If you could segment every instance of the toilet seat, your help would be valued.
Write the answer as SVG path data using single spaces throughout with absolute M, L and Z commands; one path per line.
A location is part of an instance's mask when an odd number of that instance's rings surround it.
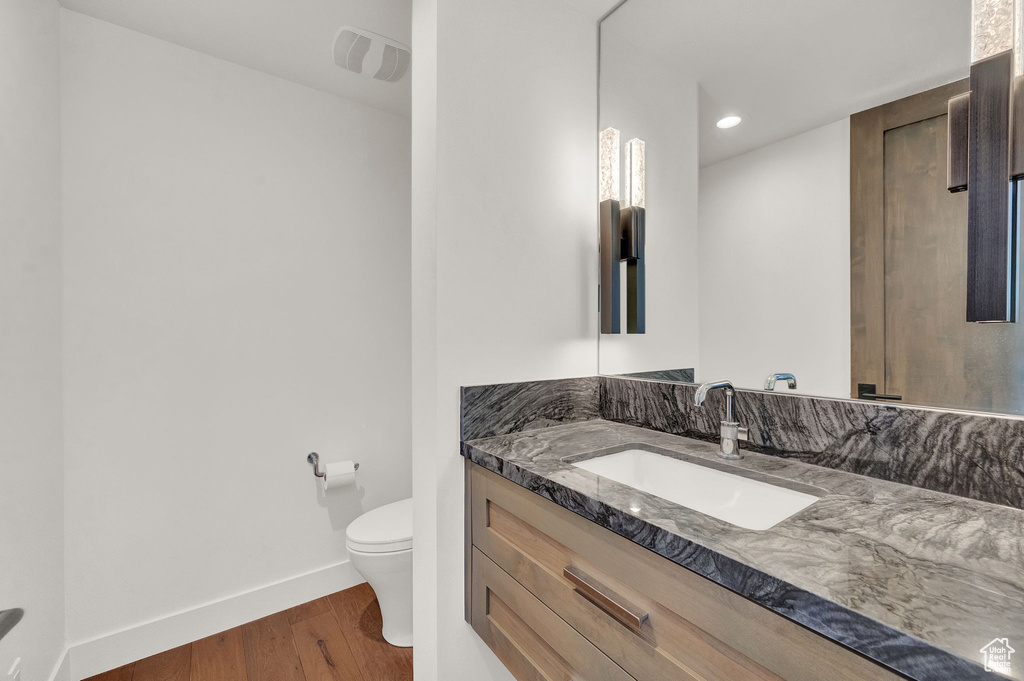
M 412 549 L 413 523 L 412 499 L 405 499 L 372 510 L 360 516 L 349 525 L 346 531 L 346 544 L 349 550 L 364 553 L 388 553 Z

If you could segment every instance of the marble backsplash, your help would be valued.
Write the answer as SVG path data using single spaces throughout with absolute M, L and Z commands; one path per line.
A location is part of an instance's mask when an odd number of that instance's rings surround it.
M 463 387 L 461 391 L 461 419 L 460 440 L 466 441 L 573 422 L 600 419 L 600 379 L 596 377 L 579 378 Z
M 899 483 L 1024 509 L 1024 419 L 1020 418 L 857 401 L 819 398 L 752 390 L 737 390 L 734 407 L 738 422 L 749 429 L 749 441 L 740 444 L 742 448 Z M 694 406 L 695 385 L 654 382 L 601 376 L 600 414 L 604 419 L 713 442 L 719 438 L 719 424 L 724 414 L 724 395 L 719 391 L 712 392 L 701 409 Z
M 988 502 L 1024 509 L 1024 419 L 1020 418 L 857 401 L 820 398 L 753 390 L 736 390 L 735 411 L 738 421 L 749 430 L 749 441 L 741 443 L 741 448 L 876 478 Z M 603 419 L 702 440 L 717 441 L 725 407 L 721 391 L 712 392 L 701 409 L 694 406 L 695 385 L 606 376 L 468 387 L 462 388 L 461 439 L 466 441 L 574 422 Z

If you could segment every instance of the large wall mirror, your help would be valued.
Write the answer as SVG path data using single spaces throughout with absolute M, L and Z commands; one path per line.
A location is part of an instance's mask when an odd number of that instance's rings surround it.
M 838 398 L 886 400 L 937 407 L 1024 414 L 1024 323 L 982 324 L 966 321 L 968 193 L 947 190 L 948 100 L 971 90 L 971 0 L 863 0 L 843 3 L 797 0 L 758 3 L 745 0 L 628 0 L 601 22 L 600 129 L 615 128 L 621 136 L 623 175 L 629 175 L 628 139 L 645 141 L 644 333 L 601 333 L 600 372 L 683 382 L 730 379 L 737 387 L 763 389 L 771 373 L 794 373 L 799 393 Z M 628 275 L 619 280 L 625 300 Z M 789 390 L 786 380 L 773 389 Z

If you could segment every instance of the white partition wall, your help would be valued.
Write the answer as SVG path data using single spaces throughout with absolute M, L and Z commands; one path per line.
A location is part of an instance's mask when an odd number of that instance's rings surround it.
M 0 674 L 6 675 L 15 659 L 21 657 L 21 679 L 47 679 L 60 661 L 64 648 L 63 516 L 63 468 L 61 406 L 60 176 L 59 9 L 56 0 L 0 0 L 0 610 L 22 607 L 27 613 L 22 621 L 0 644 Z
M 512 678 L 464 620 L 464 506 L 463 461 L 459 454 L 459 385 L 591 375 L 597 372 L 597 183 L 596 104 L 597 14 L 559 0 L 415 0 L 414 5 L 413 181 L 414 279 L 414 487 L 416 510 L 416 680 L 507 679 Z

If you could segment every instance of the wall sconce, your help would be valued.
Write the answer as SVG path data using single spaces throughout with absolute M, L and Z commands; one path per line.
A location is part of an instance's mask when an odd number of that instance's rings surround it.
M 645 194 L 645 142 L 633 138 L 626 144 L 626 207 L 621 207 L 619 200 L 619 170 L 620 140 L 619 131 L 609 127 L 600 133 L 601 164 L 600 169 L 600 215 L 601 229 L 600 252 L 601 268 L 600 297 L 601 333 L 621 334 L 620 278 L 620 262 L 627 261 L 627 333 L 645 333 Z
M 968 233 L 967 322 L 1015 322 L 1017 315 L 1018 180 L 1024 177 L 1024 82 L 1021 65 L 1024 52 L 1021 48 L 1023 0 L 972 0 L 972 63 L 970 73 L 970 92 L 952 99 L 948 103 L 949 144 L 947 166 L 947 185 L 950 192 L 968 191 Z

